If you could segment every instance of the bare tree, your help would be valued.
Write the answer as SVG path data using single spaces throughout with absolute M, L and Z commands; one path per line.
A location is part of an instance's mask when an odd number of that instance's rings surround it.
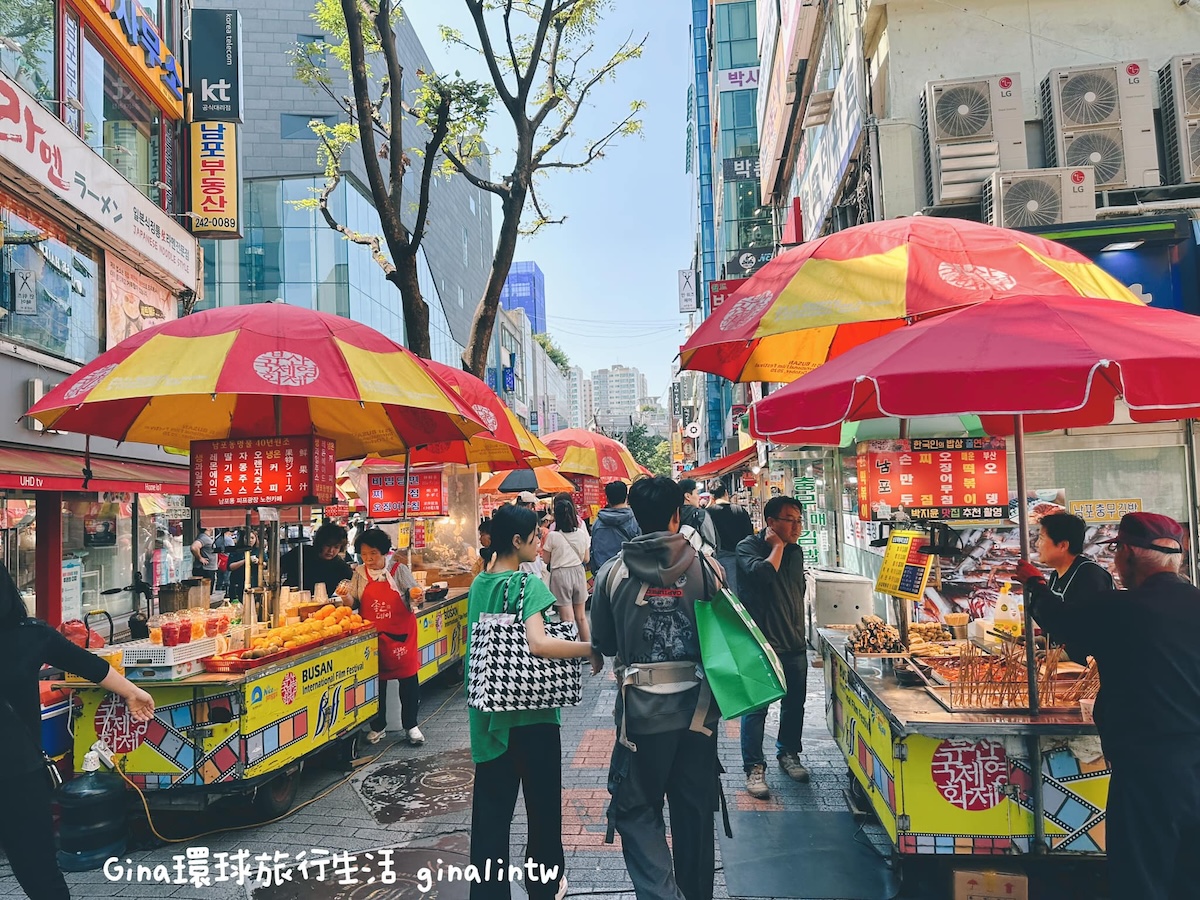
M 331 124 L 316 119 L 309 125 L 320 141 L 319 158 L 324 166 L 326 182 L 315 198 L 296 205 L 318 209 L 327 224 L 352 242 L 367 247 L 387 278 L 400 292 L 404 316 L 406 345 L 419 356 L 430 358 L 429 308 L 421 292 L 418 277 L 418 253 L 427 228 L 431 183 L 442 163 L 438 149 L 449 138 L 466 149 L 465 166 L 475 157 L 468 136 L 462 132 L 481 120 L 491 100 L 491 89 L 484 83 L 458 78 L 447 81 L 417 70 L 411 82 L 418 86 L 414 104 L 404 101 L 403 72 L 393 28 L 400 4 L 383 0 L 319 0 L 313 18 L 331 40 L 298 47 L 292 56 L 297 78 L 324 91 L 340 105 L 348 121 Z M 344 178 L 343 156 L 356 145 L 361 151 L 369 188 L 380 222 L 381 235 L 357 231 L 337 220 L 328 202 Z M 413 155 L 420 158 L 418 199 L 413 210 L 404 209 L 403 182 L 413 164 Z M 324 57 L 328 50 L 349 78 L 349 95 L 337 92 Z M 423 143 L 406 149 L 405 121 L 423 126 Z M 376 75 L 371 64 L 381 64 L 383 73 Z M 411 210 L 411 228 L 404 220 Z
M 498 196 L 501 203 L 502 217 L 488 282 L 475 314 L 464 358 L 464 368 L 482 378 L 502 289 L 509 271 L 519 236 L 565 220 L 552 217 L 537 193 L 538 175 L 558 169 L 584 169 L 601 157 L 616 138 L 640 133 L 642 100 L 631 101 L 628 113 L 597 137 L 586 141 L 573 159 L 562 153 L 573 134 L 580 111 L 598 86 L 612 79 L 621 64 L 640 57 L 647 38 L 635 39 L 632 35 L 596 65 L 594 34 L 610 0 L 464 0 L 476 28 L 472 39 L 453 29 L 442 28 L 443 40 L 480 54 L 487 66 L 496 98 L 516 130 L 510 174 L 495 182 L 481 178 L 470 169 L 471 154 L 479 148 L 468 133 L 446 139 L 442 148 L 451 165 L 474 186 Z M 527 201 L 532 207 L 532 216 L 525 218 Z

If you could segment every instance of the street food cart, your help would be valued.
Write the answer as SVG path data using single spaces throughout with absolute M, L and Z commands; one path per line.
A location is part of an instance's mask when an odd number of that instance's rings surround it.
M 112 751 L 116 766 L 143 791 L 150 805 L 201 808 L 214 799 L 232 794 L 252 794 L 262 813 L 275 816 L 289 809 L 295 799 L 299 773 L 313 754 L 340 742 L 348 760 L 355 754 L 358 734 L 378 709 L 378 648 L 375 630 L 367 628 L 351 636 L 258 665 L 235 666 L 229 672 L 204 672 L 173 681 L 138 683 L 154 697 L 156 714 L 149 722 L 134 722 L 121 698 L 95 685 L 63 682 L 57 686 L 73 688 L 82 698 L 82 712 L 75 725 L 74 765 L 80 772 L 84 757 L 96 741 L 103 741 Z
M 1078 708 L 1042 710 L 1035 718 L 1024 712 L 950 712 L 921 685 L 902 686 L 885 658 L 860 658 L 847 649 L 847 632 L 822 628 L 819 638 L 825 673 L 827 723 L 849 765 L 854 795 L 876 813 L 900 855 L 1005 855 L 1031 853 L 1036 834 L 1034 809 L 1042 806 L 1047 852 L 1058 855 L 1099 855 L 1105 852 L 1105 821 L 1110 769 L 1102 754 L 1095 726 L 1085 721 Z M 1027 748 L 1030 740 L 1037 740 L 1042 756 L 1042 778 L 1032 779 Z
M 398 521 L 380 522 L 379 526 L 391 536 L 397 555 L 408 564 L 419 584 L 426 588 L 426 601 L 415 610 L 418 622 L 419 680 L 423 683 L 447 670 L 461 671 L 465 652 L 467 620 L 467 597 L 478 555 L 478 476 L 473 465 L 412 466 L 406 477 L 401 465 L 398 471 L 372 471 L 366 477 L 369 515 L 377 521 L 408 514 Z M 403 498 L 407 492 L 407 511 Z

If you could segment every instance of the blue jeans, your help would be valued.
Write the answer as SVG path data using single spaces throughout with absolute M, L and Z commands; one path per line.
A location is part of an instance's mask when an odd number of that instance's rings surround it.
M 777 757 L 785 753 L 800 753 L 802 749 L 802 737 L 807 684 L 808 661 L 806 651 L 779 652 L 786 683 L 787 691 L 781 702 L 780 721 L 776 746 Z M 765 764 L 763 749 L 765 724 L 769 705 L 743 716 L 740 723 L 742 760 L 745 772 L 749 773 L 754 766 Z

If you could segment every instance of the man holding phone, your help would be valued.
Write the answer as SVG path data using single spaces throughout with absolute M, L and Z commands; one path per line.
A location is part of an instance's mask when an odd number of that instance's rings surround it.
M 791 779 L 800 782 L 809 781 L 809 772 L 800 762 L 807 677 L 807 656 L 804 607 L 805 578 L 803 552 L 797 543 L 803 527 L 802 506 L 794 497 L 774 496 L 764 506 L 765 529 L 740 541 L 737 546 L 739 596 L 780 659 L 786 679 L 786 695 L 782 698 L 776 749 L 780 766 Z M 758 799 L 769 798 L 763 743 L 767 711 L 766 707 L 741 717 L 741 746 L 747 793 Z

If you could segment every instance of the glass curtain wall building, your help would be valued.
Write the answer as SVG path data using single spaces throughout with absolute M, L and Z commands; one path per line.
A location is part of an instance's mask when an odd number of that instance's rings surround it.
M 404 319 L 400 295 L 365 247 L 351 243 L 329 227 L 317 210 L 297 207 L 296 202 L 317 196 L 323 186 L 324 178 L 304 176 L 250 181 L 243 184 L 244 238 L 240 241 L 203 241 L 206 294 L 197 309 L 282 300 L 290 304 L 346 317 L 374 328 L 402 344 L 405 340 Z M 430 308 L 430 334 L 433 359 L 458 367 L 464 347 L 451 334 L 436 281 L 422 249 L 418 255 L 418 278 L 423 297 Z M 362 233 L 379 234 L 379 218 L 364 189 L 346 177 L 329 199 L 329 207 L 336 220 Z

